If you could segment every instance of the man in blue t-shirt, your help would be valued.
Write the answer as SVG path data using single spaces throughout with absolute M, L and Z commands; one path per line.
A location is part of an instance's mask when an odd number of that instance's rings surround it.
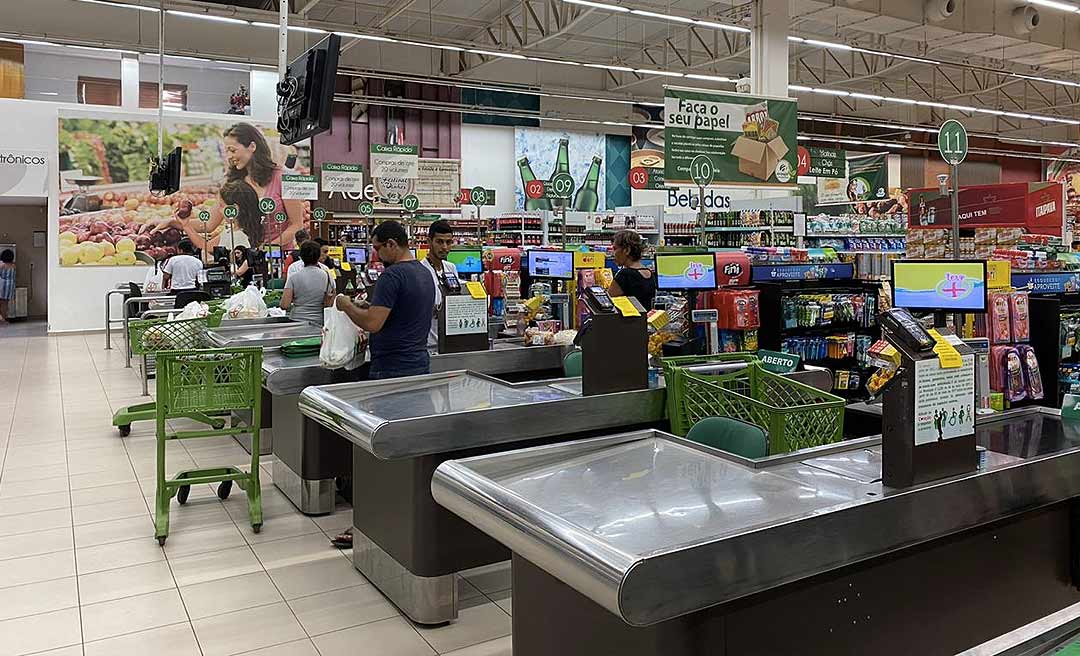
M 434 283 L 430 272 L 413 257 L 409 249 L 407 233 L 399 222 L 390 220 L 379 224 L 372 233 L 372 247 L 386 268 L 377 281 L 368 308 L 359 307 L 345 296 L 337 296 L 336 307 L 347 314 L 356 325 L 370 333 L 370 364 L 369 379 L 384 379 L 430 373 L 430 361 L 426 345 L 434 307 Z

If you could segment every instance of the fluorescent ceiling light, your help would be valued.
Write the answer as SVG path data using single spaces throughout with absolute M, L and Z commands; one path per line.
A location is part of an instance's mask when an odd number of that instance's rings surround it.
M 117 8 L 131 9 L 150 12 L 157 12 L 160 10 L 156 7 L 117 2 L 109 2 L 102 0 L 77 0 L 86 3 L 101 5 Z
M 730 78 L 721 76 L 687 73 L 685 77 L 693 79 L 718 82 L 735 82 Z
M 1079 6 L 1053 0 L 1028 0 L 1029 4 L 1035 5 L 1068 12 L 1075 12 L 1080 11 L 1080 7 Z
M 664 71 L 660 70 L 646 69 L 636 69 L 635 72 L 646 75 L 656 75 L 661 76 L 680 77 L 684 77 L 683 73 Z
M 387 37 L 376 35 L 371 35 L 337 31 L 333 32 L 341 37 L 384 42 L 398 42 L 397 40 Z M 412 42 L 401 42 L 412 45 L 427 47 L 439 47 L 434 45 Z M 453 48 L 456 50 L 464 50 L 460 48 Z
M 527 60 L 547 63 L 569 65 L 579 66 L 583 65 L 581 63 L 573 61 L 556 60 L 529 56 L 531 57 L 526 57 Z
M 44 46 L 61 47 L 63 45 L 44 41 L 20 39 L 5 38 L 1 40 L 25 45 Z
M 803 39 L 803 42 L 812 45 L 833 49 L 847 50 L 849 51 L 854 49 L 852 46 L 845 44 L 821 41 L 814 39 Z
M 583 65 L 587 67 L 597 68 L 627 72 L 634 72 L 635 69 L 629 67 L 623 66 L 601 64 L 585 63 Z
M 903 104 L 929 106 L 958 111 L 974 112 L 992 115 L 1071 125 L 1080 125 L 1080 120 L 1070 119 L 1060 117 L 1003 111 L 994 109 L 972 107 L 966 106 L 896 97 L 880 97 L 881 101 Z M 850 92 L 820 88 L 815 88 L 797 85 L 788 85 L 789 92 L 810 92 L 822 94 L 856 96 Z
M 302 26 L 294 26 L 290 25 L 287 29 L 307 33 L 324 34 L 328 33 L 327 31 L 319 28 L 315 28 Z
M 525 56 L 519 54 L 506 52 L 473 49 L 469 49 L 468 52 L 483 55 L 525 60 Z
M 38 93 L 38 95 L 51 96 L 58 96 L 60 92 L 51 92 L 41 91 L 36 93 Z
M 627 12 L 631 11 L 627 8 L 615 5 L 587 0 L 563 0 L 565 3 L 585 6 L 602 9 L 610 11 L 623 12 Z
M 235 24 L 250 25 L 250 21 L 229 17 L 222 16 L 206 13 L 196 13 L 178 10 L 168 9 L 166 13 L 172 15 L 196 19 Z
M 693 23 L 698 26 L 737 32 L 744 33 L 750 33 L 751 29 L 741 26 L 718 23 L 712 21 L 698 20 L 694 20 Z
M 678 16 L 637 9 L 631 9 L 630 13 L 641 16 L 688 24 L 694 24 L 694 19 Z

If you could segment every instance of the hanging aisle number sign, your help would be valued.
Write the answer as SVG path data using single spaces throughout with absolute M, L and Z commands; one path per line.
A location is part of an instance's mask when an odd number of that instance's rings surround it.
M 711 159 L 705 155 L 698 155 L 692 161 L 690 166 L 691 180 L 699 187 L 707 187 L 713 182 L 714 176 L 714 170 Z
M 549 197 L 559 199 L 569 199 L 572 195 L 575 183 L 572 176 L 567 173 L 559 173 L 552 177 L 547 186 L 547 192 Z
M 943 123 L 939 129 L 938 138 L 938 149 L 944 160 L 951 165 L 958 165 L 965 159 L 968 152 L 968 138 L 966 130 L 960 122 L 953 119 L 949 119 Z

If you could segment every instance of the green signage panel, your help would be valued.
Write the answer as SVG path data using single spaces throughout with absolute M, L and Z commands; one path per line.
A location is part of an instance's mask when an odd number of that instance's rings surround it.
M 222 212 L 224 217 L 231 220 L 237 218 L 239 213 L 239 209 L 237 205 L 228 205 L 223 208 Z
M 706 155 L 698 155 L 691 161 L 690 170 L 691 177 L 695 185 L 699 187 L 706 187 L 713 183 L 715 175 L 711 158 Z
M 549 198 L 564 199 L 569 199 L 573 194 L 575 182 L 572 176 L 567 173 L 558 173 L 550 179 L 546 186 L 546 193 Z
M 198 218 L 200 221 L 205 223 L 210 221 L 211 217 L 211 213 L 207 210 L 201 210 L 198 214 Z
M 691 169 L 696 157 L 703 156 L 710 160 L 712 175 L 711 184 L 738 186 L 789 185 L 795 188 L 797 173 L 797 104 L 795 100 L 757 97 L 748 95 L 671 87 L 665 89 L 665 181 L 667 185 L 695 184 L 695 173 L 702 173 Z
M 374 206 L 372 202 L 368 201 L 364 201 L 358 204 L 358 213 L 363 216 L 371 216 L 374 212 Z
M 757 355 L 762 364 L 762 367 L 768 371 L 779 374 L 793 373 L 796 370 L 800 362 L 800 357 L 796 355 L 768 350 L 758 350 Z
M 420 202 L 417 196 L 410 194 L 402 198 L 402 206 L 406 211 L 411 213 L 416 212 L 419 208 Z
M 274 210 L 276 203 L 273 198 L 265 197 L 260 199 L 258 205 L 260 210 L 263 214 L 267 214 Z
M 939 129 L 938 138 L 938 145 L 939 151 L 945 161 L 952 165 L 958 165 L 965 159 L 968 153 L 968 137 L 965 127 L 958 120 L 950 119 L 943 123 Z
M 414 145 L 398 145 L 376 144 L 370 144 L 370 153 L 375 154 L 406 155 L 418 155 L 419 151 L 418 146 Z
M 325 208 L 320 207 L 313 209 L 312 215 L 315 220 L 320 221 L 324 220 L 326 216 L 326 212 Z
M 887 154 L 866 156 L 855 156 L 848 160 L 848 200 L 857 202 L 877 200 L 885 200 L 888 196 L 888 171 Z
M 835 149 L 812 147 L 808 147 L 810 159 L 806 176 L 833 178 L 846 178 L 847 172 L 846 151 Z

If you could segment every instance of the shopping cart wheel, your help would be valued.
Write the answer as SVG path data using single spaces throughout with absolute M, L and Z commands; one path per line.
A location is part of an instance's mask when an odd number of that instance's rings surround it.
M 167 538 L 167 536 L 161 536 L 157 537 L 157 539 L 159 546 L 164 546 L 166 542 Z
M 220 483 L 217 491 L 218 499 L 225 500 L 229 497 L 233 484 L 233 480 L 225 480 Z
M 186 504 L 190 493 L 190 485 L 184 485 L 179 488 L 177 495 L 177 500 L 180 505 Z
M 119 425 L 119 432 L 121 437 L 126 437 L 130 435 L 131 429 L 131 424 Z
M 256 524 L 252 525 L 253 532 L 257 534 L 261 532 L 262 524 L 260 523 L 261 524 Z

